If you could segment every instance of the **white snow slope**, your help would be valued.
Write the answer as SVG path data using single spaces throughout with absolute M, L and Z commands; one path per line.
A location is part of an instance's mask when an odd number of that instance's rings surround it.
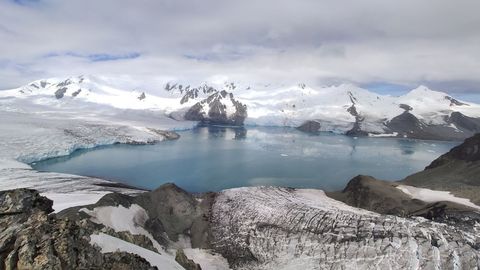
M 247 84 L 219 83 L 206 83 L 196 88 L 205 89 L 211 87 L 233 93 L 236 99 L 248 106 L 248 117 L 245 124 L 272 126 L 298 126 L 307 120 L 317 120 L 322 123 L 322 130 L 344 132 L 352 128 L 355 118 L 347 109 L 354 104 L 356 110 L 364 119 L 362 129 L 374 133 L 384 133 L 383 123 L 404 112 L 403 104 L 412 107 L 411 113 L 426 124 L 446 124 L 445 117 L 456 111 L 471 117 L 480 117 L 480 105 L 456 100 L 445 93 L 431 90 L 423 85 L 402 96 L 396 97 L 377 94 L 350 84 L 314 88 L 301 84 L 294 86 L 251 86 Z M 176 83 L 168 84 L 175 86 L 174 90 L 156 89 L 155 94 L 146 93 L 138 90 L 123 90 L 110 86 L 111 81 L 92 76 L 79 76 L 68 78 L 58 78 L 39 80 L 19 88 L 0 92 L 0 99 L 11 99 L 10 106 L 6 109 L 17 110 L 21 107 L 26 110 L 39 111 L 64 109 L 75 115 L 75 110 L 91 112 L 92 105 L 96 111 L 102 110 L 110 114 L 111 108 L 126 110 L 144 110 L 147 117 L 162 115 L 178 115 L 211 94 L 198 91 L 198 98 L 192 98 L 180 105 L 180 101 L 187 88 L 192 90 L 193 86 Z M 226 102 L 227 111 L 232 111 L 233 105 Z M 131 119 L 126 112 L 121 118 Z M 20 106 L 28 102 L 30 106 Z M 88 118 L 87 112 L 83 117 Z
M 47 83 L 38 82 L 39 87 L 45 84 L 45 89 L 38 89 L 31 85 L 23 88 L 11 91 L 0 91 L 0 190 L 19 188 L 33 188 L 38 190 L 54 200 L 54 209 L 58 211 L 72 206 L 95 202 L 107 192 L 117 191 L 127 193 L 135 193 L 140 191 L 131 189 L 101 186 L 108 181 L 94 178 L 55 173 L 45 173 L 35 171 L 27 164 L 44 159 L 67 155 L 78 149 L 118 143 L 152 143 L 162 141 L 166 137 L 154 131 L 159 130 L 168 130 L 189 129 L 195 126 L 195 122 L 173 120 L 160 111 L 151 110 L 121 109 L 97 103 L 88 102 L 89 94 L 85 93 L 85 102 L 75 102 L 71 100 L 57 100 L 54 95 L 48 95 Z M 98 100 L 108 102 L 113 94 L 113 89 L 109 95 L 97 96 Z M 38 94 L 30 92 L 30 88 L 38 90 Z

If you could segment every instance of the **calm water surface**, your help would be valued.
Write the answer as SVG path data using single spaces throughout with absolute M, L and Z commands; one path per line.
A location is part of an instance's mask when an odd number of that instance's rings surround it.
M 359 174 L 371 175 L 381 179 L 398 180 L 408 175 L 421 170 L 433 160 L 459 143 L 431 141 L 422 141 L 387 138 L 355 138 L 327 133 L 316 135 L 308 135 L 292 129 L 278 128 L 247 128 L 201 127 L 193 130 L 180 132 L 181 138 L 175 141 L 164 142 L 154 145 L 135 146 L 131 145 L 117 145 L 101 147 L 89 150 L 80 150 L 67 157 L 54 158 L 33 164 L 36 170 L 68 173 L 89 176 L 94 176 L 145 188 L 153 189 L 167 182 L 172 182 L 191 192 L 215 191 L 234 187 L 260 185 L 271 185 L 332 190 L 343 189 L 348 180 Z

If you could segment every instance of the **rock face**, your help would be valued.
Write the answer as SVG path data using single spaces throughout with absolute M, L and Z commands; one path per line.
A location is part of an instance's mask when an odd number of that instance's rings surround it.
M 459 227 L 472 228 L 476 222 L 480 222 L 480 213 L 475 209 L 456 203 L 445 201 L 430 203 L 415 199 L 398 189 L 399 183 L 379 180 L 369 176 L 360 175 L 350 180 L 344 191 L 338 192 L 331 192 L 327 194 L 332 198 L 342 201 L 351 206 L 373 211 L 381 214 L 394 215 L 402 217 L 410 217 L 417 216 L 422 217 L 439 222 L 450 224 Z
M 134 197 L 116 193 L 110 193 L 101 198 L 96 204 L 73 208 L 63 211 L 58 214 L 60 217 L 78 220 L 84 218 L 84 213 L 77 211 L 82 208 L 92 210 L 98 207 L 109 206 L 122 206 L 128 208 L 132 205 L 137 205 L 144 209 L 148 217 L 144 226 L 147 231 L 151 234 L 155 241 L 165 246 L 169 246 L 170 242 L 178 242 L 180 236 L 187 236 L 190 240 L 190 245 L 194 248 L 210 248 L 209 219 L 211 207 L 216 194 L 210 193 L 203 194 L 199 199 L 181 189 L 173 184 L 165 184 L 157 189 L 150 192 L 146 192 Z
M 303 124 L 296 128 L 299 130 L 303 132 L 312 133 L 316 133 L 320 131 L 321 125 L 319 122 L 312 120 L 310 120 L 303 123 Z
M 342 201 L 351 206 L 365 209 L 379 213 L 401 216 L 409 216 L 411 211 L 423 207 L 427 204 L 417 200 L 413 200 L 406 194 L 395 187 L 395 183 L 379 180 L 369 176 L 360 175 L 349 181 L 349 182 L 342 192 L 335 192 L 327 193 L 329 196 L 338 200 Z
M 178 91 L 182 96 L 179 104 L 187 104 L 193 100 L 201 99 L 200 101 L 192 105 L 185 113 L 183 118 L 186 120 L 196 121 L 200 121 L 205 124 L 212 124 L 227 125 L 242 126 L 247 116 L 247 106 L 235 99 L 233 92 L 237 86 L 233 83 L 225 83 L 223 89 L 219 90 L 206 84 L 196 87 L 184 86 L 180 84 L 176 84 L 172 85 L 168 84 L 164 87 L 166 91 Z
M 60 265 L 71 268 L 148 269 L 149 265 L 136 256 L 121 253 L 103 254 L 89 243 L 89 237 L 95 229 L 87 214 L 96 208 L 106 206 L 122 206 L 127 208 L 133 205 L 140 205 L 148 215 L 148 220 L 137 220 L 135 224 L 139 225 L 161 245 L 167 248 L 180 239 L 180 235 L 189 237 L 192 247 L 208 248 L 226 258 L 233 269 L 295 269 L 300 265 L 305 269 L 330 269 L 338 267 L 345 269 L 417 269 L 451 268 L 474 269 L 480 266 L 480 240 L 477 225 L 459 227 L 449 224 L 442 224 L 419 218 L 405 218 L 382 215 L 352 207 L 328 197 L 321 190 L 300 190 L 288 188 L 262 187 L 236 188 L 217 193 L 194 196 L 171 184 L 166 184 L 156 190 L 144 193 L 135 197 L 113 193 L 107 195 L 94 205 L 66 210 L 59 214 L 60 219 L 47 215 L 51 203 L 32 191 L 13 191 L 1 194 L 0 201 L 5 215 L 0 216 L 1 227 L 10 229 L 0 232 L 1 254 L 3 262 L 10 263 L 14 259 L 15 264 L 28 262 L 28 268 L 42 268 Z M 155 251 L 149 239 L 133 237 L 126 232 L 109 232 L 120 238 Z M 372 183 L 374 179 L 360 177 L 357 182 L 346 188 L 350 192 L 355 186 L 368 187 L 373 191 L 388 187 L 383 183 Z M 198 265 L 182 253 L 180 248 L 175 259 L 187 269 L 199 269 Z M 375 199 L 373 194 L 370 201 L 379 208 L 382 198 Z M 441 206 L 432 206 L 427 210 L 436 211 L 441 210 Z M 351 197 L 357 204 L 363 205 L 357 198 Z M 31 253 L 42 258 L 32 260 Z M 14 200 L 20 202 L 15 206 L 9 205 Z M 18 214 L 26 208 L 34 210 Z M 368 188 L 364 188 L 363 194 L 368 193 Z M 23 200 L 23 193 L 29 194 Z
M 479 133 L 467 139 L 460 145 L 453 148 L 447 153 L 441 156 L 432 162 L 426 169 L 433 169 L 447 164 L 454 161 L 462 161 L 471 162 L 480 161 L 480 133 Z M 480 185 L 480 179 L 479 182 Z
M 186 120 L 199 121 L 210 124 L 216 124 L 242 126 L 247 116 L 247 106 L 236 100 L 232 94 L 225 91 L 221 91 L 212 94 L 205 99 L 195 104 L 186 112 L 184 116 Z
M 53 215 L 48 215 L 51 211 L 52 201 L 40 196 L 36 191 L 24 189 L 7 191 L 0 191 L 0 269 L 153 269 L 147 261 L 135 255 L 118 252 L 102 254 L 98 248 L 90 245 L 89 240 L 91 230 L 80 223 L 62 219 L 58 219 Z
M 473 203 L 480 204 L 480 178 L 480 134 L 477 134 L 470 138 L 466 139 L 464 143 L 454 148 L 431 163 L 425 170 L 407 177 L 402 182 L 406 184 L 411 185 L 441 190 L 447 190 L 458 196 L 470 199 Z
M 385 123 L 386 129 L 391 133 L 397 133 L 399 137 L 405 137 L 417 139 L 442 140 L 460 140 L 472 135 L 476 130 L 480 129 L 480 121 L 475 118 L 469 118 L 457 112 L 453 112 L 451 116 L 445 118 L 445 125 L 440 125 L 428 124 L 418 118 L 406 109 L 405 112 L 393 118 L 389 121 Z
M 183 267 L 187 270 L 200 270 L 202 269 L 199 264 L 196 263 L 192 260 L 188 259 L 183 250 L 182 249 L 178 249 L 176 253 L 175 260 Z

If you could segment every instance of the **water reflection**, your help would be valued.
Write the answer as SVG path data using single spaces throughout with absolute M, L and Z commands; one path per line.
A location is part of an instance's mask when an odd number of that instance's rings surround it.
M 200 134 L 207 135 L 206 137 L 211 138 L 220 138 L 229 140 L 233 139 L 236 140 L 245 139 L 247 135 L 248 130 L 244 127 L 239 127 L 217 126 L 200 126 L 200 127 L 193 130 L 194 133 Z
M 98 148 L 92 151 L 80 151 L 70 156 L 37 163 L 34 167 L 40 170 L 79 174 L 108 178 L 129 184 L 149 188 L 155 188 L 166 182 L 174 182 L 181 187 L 193 192 L 216 191 L 227 188 L 254 185 L 274 185 L 335 190 L 343 188 L 348 180 L 359 174 L 371 175 L 381 179 L 397 180 L 422 169 L 441 154 L 448 151 L 455 143 L 440 142 L 433 144 L 429 142 L 390 138 L 355 138 L 329 133 L 311 135 L 287 128 L 237 128 L 213 126 L 180 132 L 180 140 L 142 146 L 118 145 Z

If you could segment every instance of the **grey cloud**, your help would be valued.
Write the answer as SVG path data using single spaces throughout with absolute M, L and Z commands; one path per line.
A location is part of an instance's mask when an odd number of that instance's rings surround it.
M 402 85 L 414 85 L 426 82 L 435 87 L 452 92 L 479 91 L 476 85 L 480 82 L 480 25 L 480 1 L 473 0 L 457 1 L 444 0 L 404 1 L 367 0 L 363 1 L 349 0 L 342 1 L 326 0 L 246 0 L 242 1 L 222 0 L 134 0 L 106 0 L 102 1 L 86 0 L 63 1 L 59 0 L 41 0 L 32 5 L 18 5 L 12 1 L 0 2 L 0 38 L 7 41 L 0 43 L 0 61 L 8 61 L 26 68 L 20 71 L 12 66 L 0 66 L 0 88 L 27 82 L 37 76 L 61 76 L 76 72 L 141 79 L 146 82 L 159 83 L 160 78 L 175 78 L 195 81 L 218 75 L 240 80 L 294 83 L 305 81 L 316 84 L 325 84 L 333 82 L 350 82 L 366 85 L 372 82 L 385 82 Z M 63 55 L 48 59 L 41 57 L 56 52 L 70 52 L 80 55 L 123 55 L 137 51 L 140 57 L 105 63 L 95 62 Z

